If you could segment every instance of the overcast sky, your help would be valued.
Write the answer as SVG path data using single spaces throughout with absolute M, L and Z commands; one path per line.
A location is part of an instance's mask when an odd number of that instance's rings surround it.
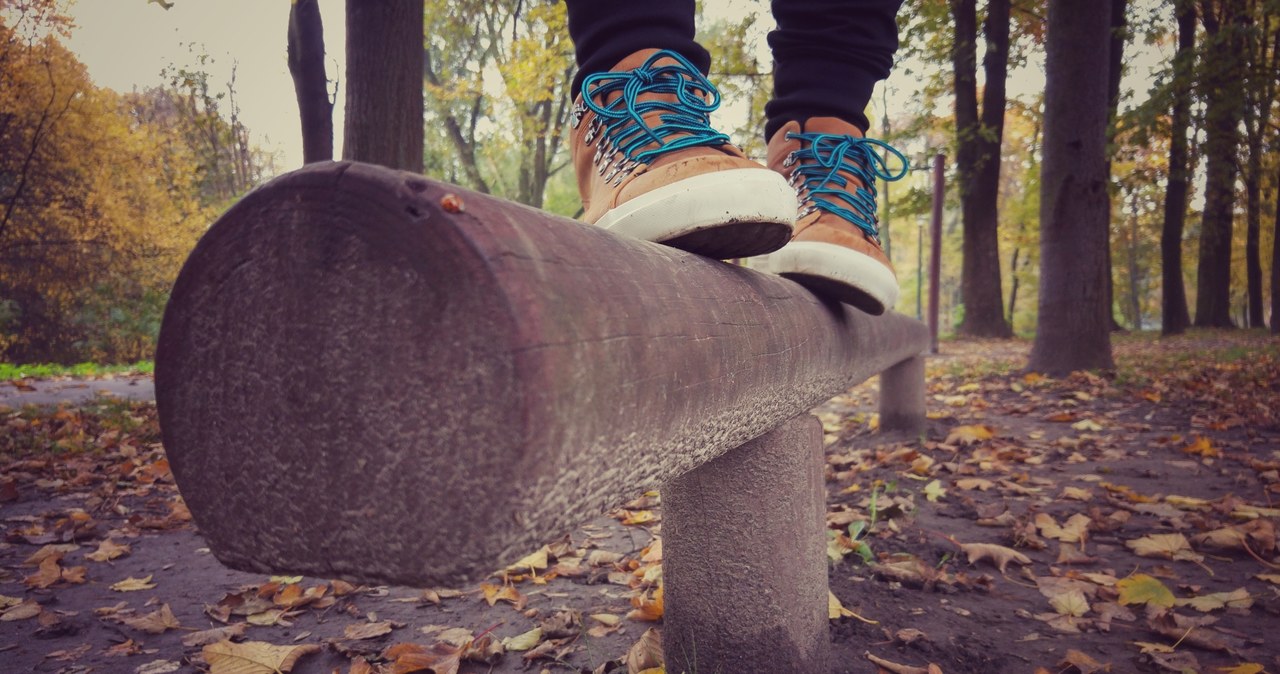
M 196 57 L 187 46 L 193 42 L 215 60 L 209 71 L 215 84 L 229 82 L 232 65 L 236 65 L 236 92 L 242 118 L 260 146 L 281 152 L 279 168 L 285 170 L 301 165 L 301 138 L 293 87 L 286 64 L 286 34 L 290 0 L 174 0 L 171 10 L 145 0 L 79 0 L 70 8 L 77 25 L 68 45 L 86 65 L 95 84 L 124 92 L 162 84 L 161 71 L 166 65 L 195 66 Z M 331 78 L 342 73 L 344 36 L 342 0 L 320 0 Z

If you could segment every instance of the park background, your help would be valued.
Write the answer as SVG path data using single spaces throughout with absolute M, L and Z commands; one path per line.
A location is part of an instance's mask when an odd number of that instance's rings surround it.
M 119 363 L 149 360 L 169 286 L 187 252 L 212 220 L 249 189 L 302 163 L 297 107 L 285 55 L 289 3 L 37 2 L 5 2 L 0 179 L 0 343 L 6 362 Z M 1280 135 L 1274 112 L 1277 72 L 1275 3 L 1258 0 L 1206 4 L 1237 18 L 1195 21 L 1180 53 L 1175 1 L 1134 0 L 1117 4 L 1111 77 L 1109 276 L 1115 329 L 1181 331 L 1190 318 L 1196 325 L 1262 327 L 1270 313 Z M 889 139 L 913 161 L 907 181 L 880 186 L 884 239 L 903 286 L 898 311 L 920 316 L 925 307 L 931 157 L 947 155 L 941 292 L 942 331 L 963 336 L 1031 336 L 1038 323 L 1041 140 L 1043 131 L 1045 3 L 1013 1 L 994 24 L 984 3 L 908 0 L 900 16 L 902 46 L 893 75 L 876 92 L 869 110 L 873 134 Z M 579 207 L 564 140 L 573 62 L 561 3 L 427 2 L 423 171 L 428 175 L 572 217 Z M 763 107 L 771 87 L 766 35 L 772 21 L 765 2 L 699 2 L 700 38 L 713 54 L 712 78 L 725 94 L 719 123 L 753 156 L 763 155 Z M 336 154 L 342 154 L 344 39 L 341 2 L 320 2 Z M 1207 174 L 1230 172 L 1215 201 L 1228 206 L 1206 216 Z M 1162 306 L 1176 279 L 1185 290 L 1188 316 Z M 973 13 L 968 22 L 955 22 L 959 10 Z M 1182 200 L 1168 200 L 1185 183 Z

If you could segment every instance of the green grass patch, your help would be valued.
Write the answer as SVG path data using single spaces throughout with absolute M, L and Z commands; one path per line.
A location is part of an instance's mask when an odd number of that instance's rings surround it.
M 9 381 L 27 378 L 43 379 L 63 376 L 86 377 L 93 377 L 111 374 L 153 374 L 155 364 L 151 361 L 140 361 L 132 364 L 114 364 L 82 363 L 70 365 L 42 363 L 38 364 L 22 364 L 0 363 L 0 381 Z

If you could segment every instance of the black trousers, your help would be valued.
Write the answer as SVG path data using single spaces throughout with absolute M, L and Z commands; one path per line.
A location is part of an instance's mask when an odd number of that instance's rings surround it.
M 876 83 L 888 76 L 898 44 L 896 14 L 903 0 L 772 0 L 772 11 L 779 27 L 767 36 L 775 60 L 773 97 L 766 107 L 766 140 L 788 121 L 802 122 L 810 117 L 838 117 L 855 125 L 865 133 L 870 125 L 864 113 Z M 709 53 L 695 41 L 694 0 L 566 0 L 570 34 L 575 46 L 579 70 L 572 89 L 576 96 L 586 75 L 606 71 L 633 52 L 648 48 L 668 49 L 681 54 L 706 74 L 710 64 Z

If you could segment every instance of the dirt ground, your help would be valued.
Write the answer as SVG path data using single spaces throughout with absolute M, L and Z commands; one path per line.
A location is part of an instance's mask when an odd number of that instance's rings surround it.
M 930 425 L 925 435 L 906 437 L 876 431 L 874 379 L 816 410 L 827 432 L 830 587 L 846 611 L 830 621 L 836 672 L 973 672 L 1280 672 L 1280 559 L 1275 534 L 1280 496 L 1280 341 L 1258 333 L 1200 332 L 1168 341 L 1140 335 L 1117 337 L 1117 371 L 1052 379 L 1025 372 L 1027 342 L 948 342 L 929 366 Z M 295 672 L 635 672 L 659 664 L 644 654 L 660 618 L 661 505 L 653 494 L 545 546 L 527 563 L 534 568 L 463 588 L 356 587 L 326 579 L 269 577 L 226 570 L 208 553 L 173 486 L 160 445 L 153 404 L 97 399 L 71 406 L 9 409 L 0 443 L 0 672 L 144 672 L 219 670 L 230 662 L 272 665 Z

